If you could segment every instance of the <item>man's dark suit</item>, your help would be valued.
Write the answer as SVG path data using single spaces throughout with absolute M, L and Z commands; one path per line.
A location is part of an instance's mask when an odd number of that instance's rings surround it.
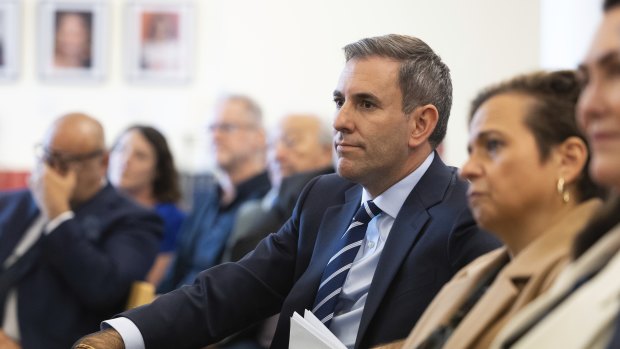
M 131 283 L 144 277 L 148 271 L 157 253 L 163 229 L 162 223 L 155 212 L 140 207 L 118 193 L 108 184 L 90 200 L 74 210 L 75 217 L 64 222 L 48 235 L 41 238 L 23 257 L 26 263 L 18 281 L 9 287 L 16 287 L 18 296 L 18 315 L 22 348 L 27 349 L 52 348 L 67 349 L 81 336 L 98 329 L 101 321 L 124 309 Z M 40 213 L 30 193 L 26 191 L 0 193 L 0 267 L 4 262 Z M 0 277 L 9 273 L 0 268 Z M 0 303 L 3 303 L 2 292 L 0 288 Z M 0 310 L 0 322 L 4 314 Z
M 281 229 L 261 242 L 254 251 L 237 263 L 227 263 L 201 273 L 194 284 L 158 298 L 152 305 L 121 314 L 134 322 L 144 336 L 146 348 L 195 348 L 223 337 L 258 320 L 282 310 L 272 348 L 288 348 L 290 317 L 294 311 L 301 313 L 312 306 L 325 265 L 334 253 L 334 241 L 342 235 L 361 202 L 362 187 L 335 175 L 325 175 L 312 180 L 302 193 L 292 216 Z M 466 183 L 457 178 L 457 169 L 446 167 L 436 154 L 434 161 L 408 197 L 395 220 L 372 281 L 362 317 L 355 348 L 364 348 L 406 337 L 436 293 L 458 270 L 479 255 L 497 247 L 497 241 L 477 228 L 465 203 Z

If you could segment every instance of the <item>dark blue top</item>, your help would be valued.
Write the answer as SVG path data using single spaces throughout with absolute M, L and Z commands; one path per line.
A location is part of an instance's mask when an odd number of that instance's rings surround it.
M 182 211 L 173 203 L 160 203 L 155 206 L 155 210 L 164 222 L 164 235 L 160 247 L 160 253 L 172 252 L 175 250 L 177 243 L 177 237 L 186 214 Z

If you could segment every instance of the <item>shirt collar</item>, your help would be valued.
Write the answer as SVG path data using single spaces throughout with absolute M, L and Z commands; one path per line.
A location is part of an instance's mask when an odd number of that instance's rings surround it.
M 386 214 L 395 219 L 404 202 L 424 174 L 430 166 L 434 158 L 434 152 L 431 152 L 420 166 L 404 178 L 393 185 L 377 197 L 373 199 L 364 187 L 362 194 L 362 203 L 371 200 Z

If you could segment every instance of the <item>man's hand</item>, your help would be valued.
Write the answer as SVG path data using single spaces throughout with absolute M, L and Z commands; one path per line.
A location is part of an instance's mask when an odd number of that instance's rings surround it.
M 66 173 L 62 174 L 53 168 L 42 162 L 33 172 L 30 178 L 30 190 L 39 208 L 47 221 L 52 220 L 62 213 L 70 210 L 70 200 L 74 189 L 76 185 L 76 174 L 74 170 L 68 169 Z
M 0 329 L 0 349 L 21 349 L 21 346 L 10 338 Z
M 81 338 L 73 345 L 72 349 L 125 349 L 124 343 L 119 333 L 113 329 L 110 328 L 105 330 L 94 333 Z

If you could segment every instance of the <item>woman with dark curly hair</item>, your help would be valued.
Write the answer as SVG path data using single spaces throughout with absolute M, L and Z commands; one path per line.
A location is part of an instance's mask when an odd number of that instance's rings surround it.
M 185 217 L 184 213 L 179 210 L 176 204 L 181 197 L 177 172 L 175 168 L 173 159 L 166 140 L 162 134 L 151 126 L 136 125 L 130 127 L 122 133 L 113 146 L 110 153 L 109 179 L 114 186 L 144 206 L 153 207 L 164 220 L 165 230 L 160 252 L 153 267 L 147 277 L 147 281 L 157 285 L 163 276 L 175 250 L 177 234 Z

